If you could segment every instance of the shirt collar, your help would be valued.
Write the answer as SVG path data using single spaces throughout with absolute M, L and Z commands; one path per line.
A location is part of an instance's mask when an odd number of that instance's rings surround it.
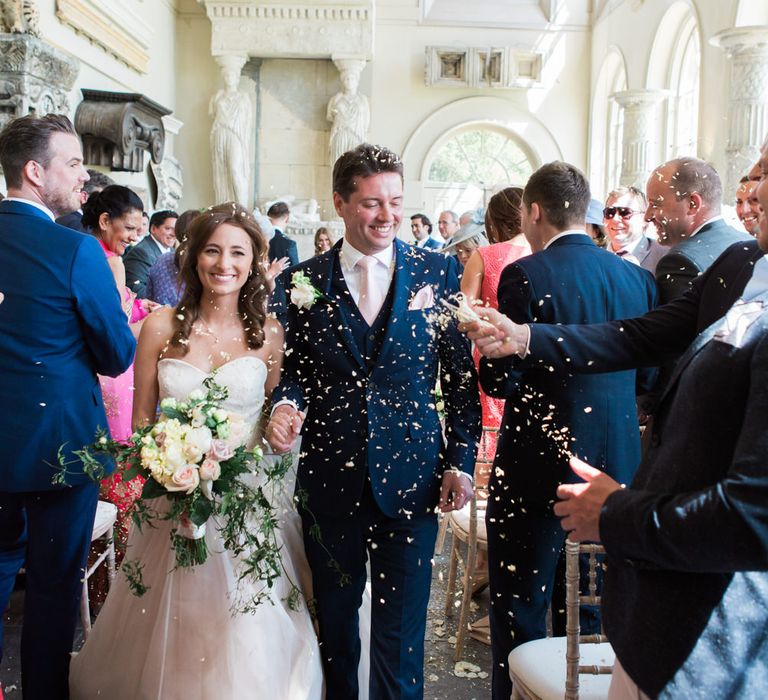
M 151 233 L 147 234 L 160 250 L 162 254 L 170 251 L 172 249 L 168 248 L 167 248 L 163 245 L 156 239 L 154 237 Z
M 698 234 L 703 228 L 711 223 L 721 220 L 723 220 L 723 216 L 719 215 L 709 219 L 702 224 L 691 233 L 688 237 L 691 238 Z
M 559 239 L 569 235 L 578 234 L 588 236 L 585 230 L 581 229 L 575 229 L 562 232 L 558 234 L 552 238 L 543 246 L 543 250 L 548 249 L 553 243 Z
M 345 237 L 342 242 L 340 253 L 340 259 L 344 270 L 348 272 L 354 269 L 358 262 L 365 254 L 354 248 Z M 375 258 L 388 269 L 392 263 L 394 255 L 394 244 L 390 244 L 387 248 L 372 255 Z
M 31 200 L 15 197 L 6 197 L 4 201 L 14 201 L 30 205 L 40 210 L 46 214 L 54 222 L 56 217 L 55 217 L 52 211 L 43 205 L 37 202 Z

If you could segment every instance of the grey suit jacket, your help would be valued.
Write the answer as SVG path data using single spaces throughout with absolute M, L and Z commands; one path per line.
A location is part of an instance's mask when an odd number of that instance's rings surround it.
M 729 227 L 722 219 L 706 224 L 693 238 L 687 238 L 670 249 L 668 254 L 662 257 L 657 264 L 655 273 L 659 292 L 659 299 L 661 306 L 683 295 L 690 286 L 693 280 L 701 274 L 733 243 L 752 241 L 752 236 Z
M 144 298 L 149 277 L 149 271 L 153 264 L 162 254 L 159 247 L 149 233 L 145 238 L 126 252 L 124 256 L 124 261 L 126 273 L 126 283 L 129 288 L 136 293 L 138 297 Z
M 632 255 L 638 262 L 640 266 L 655 275 L 658 263 L 664 257 L 670 252 L 669 248 L 662 245 L 656 240 L 643 236 L 643 237 L 633 251 Z

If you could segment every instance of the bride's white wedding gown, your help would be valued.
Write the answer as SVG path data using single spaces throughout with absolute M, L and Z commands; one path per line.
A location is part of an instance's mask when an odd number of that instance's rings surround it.
M 175 556 L 170 546 L 170 522 L 159 521 L 156 528 L 131 529 L 126 560 L 139 560 L 143 565 L 143 580 L 150 590 L 140 598 L 131 592 L 124 576 L 119 573 L 87 642 L 72 661 L 70 676 L 71 699 L 88 700 L 100 697 L 112 700 L 239 700 L 247 698 L 268 698 L 278 700 L 313 700 L 323 698 L 323 678 L 317 640 L 304 599 L 298 611 L 289 610 L 285 601 L 291 589 L 287 576 L 307 593 L 311 587 L 310 573 L 304 554 L 300 519 L 292 503 L 293 483 L 288 483 L 268 494 L 280 517 L 279 541 L 282 545 L 282 559 L 287 575 L 274 582 L 269 601 L 262 602 L 253 614 L 232 613 L 233 596 L 248 596 L 257 584 L 246 580 L 238 584 L 237 561 L 224 549 L 217 529 L 209 524 L 205 536 L 210 555 L 205 563 L 191 569 L 174 569 Z M 250 444 L 254 443 L 263 402 L 267 367 L 257 357 L 245 356 L 227 363 L 216 372 L 216 382 L 230 391 L 223 407 L 242 415 L 252 428 Z M 159 396 L 185 400 L 193 390 L 202 388 L 206 373 L 184 361 L 169 358 L 158 361 Z M 364 659 L 361 663 L 361 697 L 367 696 L 368 620 L 362 620 Z M 361 613 L 368 616 L 368 604 Z

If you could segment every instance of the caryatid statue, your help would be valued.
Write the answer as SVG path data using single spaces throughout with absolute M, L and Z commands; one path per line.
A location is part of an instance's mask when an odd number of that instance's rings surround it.
M 332 97 L 327 107 L 327 120 L 332 122 L 329 144 L 329 155 L 331 167 L 339 156 L 365 142 L 370 121 L 370 113 L 368 99 L 357 92 L 361 73 L 366 63 L 364 59 L 350 58 L 335 58 L 334 63 L 339 70 L 343 89 Z
M 246 59 L 244 56 L 232 55 L 215 57 L 220 66 L 225 87 L 217 92 L 210 101 L 209 114 L 214 118 L 210 136 L 215 198 L 216 204 L 234 200 L 247 208 L 249 204 L 248 188 L 249 182 L 249 137 L 252 125 L 252 107 L 250 97 L 238 89 L 241 71 Z

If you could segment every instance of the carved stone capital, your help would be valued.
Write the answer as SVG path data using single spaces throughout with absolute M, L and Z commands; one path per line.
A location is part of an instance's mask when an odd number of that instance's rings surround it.
M 49 113 L 70 113 L 69 95 L 79 72 L 79 62 L 73 57 L 29 34 L 0 34 L 0 129 L 12 119 L 34 111 L 41 115 Z
M 83 141 L 85 164 L 107 166 L 116 171 L 141 172 L 144 166 L 144 151 L 149 151 L 153 162 L 158 165 L 163 159 L 165 140 L 165 130 L 162 118 L 172 112 L 141 94 L 112 92 L 82 89 L 83 100 L 78 107 L 75 117 L 75 126 Z
M 317 0 L 312 3 L 285 3 L 248 0 L 201 0 L 212 24 L 212 54 L 241 53 L 249 56 L 265 58 L 330 58 L 341 45 L 349 52 L 370 59 L 373 54 L 373 30 L 374 8 L 373 0 L 360 0 L 356 2 L 335 2 L 331 0 Z
M 724 50 L 731 57 L 743 53 L 757 52 L 762 53 L 768 53 L 768 27 L 760 25 L 761 26 L 742 26 L 723 31 L 711 37 L 710 44 Z
M 159 165 L 151 161 L 150 166 L 157 185 L 157 198 L 154 207 L 159 210 L 166 210 L 177 211 L 183 194 L 183 176 L 181 164 L 178 160 L 167 155 Z

